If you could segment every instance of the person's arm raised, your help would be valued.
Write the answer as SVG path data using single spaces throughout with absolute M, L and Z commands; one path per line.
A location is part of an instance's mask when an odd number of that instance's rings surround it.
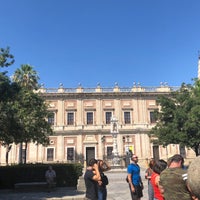
M 96 164 L 94 164 L 93 169 L 95 172 L 94 173 L 93 180 L 98 181 L 102 180 L 101 179 L 100 173 L 99 172 L 98 165 Z

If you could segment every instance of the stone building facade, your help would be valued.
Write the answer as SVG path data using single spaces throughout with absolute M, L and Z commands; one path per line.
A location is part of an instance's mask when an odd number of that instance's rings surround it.
M 167 95 L 178 88 L 169 86 L 165 84 L 158 87 L 141 87 L 139 84 L 129 88 L 120 88 L 117 84 L 112 88 L 103 88 L 99 85 L 95 88 L 84 88 L 80 86 L 77 88 L 64 88 L 61 84 L 58 89 L 51 89 L 41 88 L 38 92 L 45 99 L 49 106 L 49 111 L 51 114 L 48 120 L 52 125 L 54 131 L 54 135 L 50 137 L 50 144 L 46 147 L 32 143 L 28 144 L 27 155 L 27 163 L 78 162 L 86 163 L 92 157 L 100 159 L 106 159 L 112 166 L 113 152 L 113 138 L 111 120 L 113 116 L 117 119 L 116 123 L 117 133 L 116 141 L 117 149 L 120 160 L 120 166 L 126 166 L 128 161 L 127 158 L 131 151 L 139 156 L 140 163 L 145 165 L 149 158 L 166 159 L 171 155 L 176 153 L 180 153 L 188 159 L 195 157 L 194 151 L 186 148 L 180 150 L 179 145 L 170 145 L 164 147 L 153 144 L 151 139 L 148 134 L 151 129 L 156 123 L 153 116 L 153 111 L 160 108 L 156 104 L 156 100 L 157 96 L 162 94 Z M 19 159 L 19 145 L 13 145 L 9 155 L 9 163 L 18 163 Z M 5 158 L 6 148 L 0 147 L 0 159 L 1 165 L 5 165 Z

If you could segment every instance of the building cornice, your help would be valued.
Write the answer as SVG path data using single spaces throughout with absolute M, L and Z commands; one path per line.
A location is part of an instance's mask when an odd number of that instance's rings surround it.
M 124 98 L 143 97 L 163 95 L 167 95 L 171 93 L 180 89 L 180 87 L 159 86 L 161 87 L 142 87 L 122 88 L 118 87 L 112 88 L 60 88 L 56 89 L 50 88 L 41 88 L 36 92 L 47 99 L 50 98 L 62 98 L 83 99 L 88 98 L 86 99 L 91 99 L 95 98 L 96 99 L 101 98 L 99 99 L 105 98 L 103 99 L 112 98 Z

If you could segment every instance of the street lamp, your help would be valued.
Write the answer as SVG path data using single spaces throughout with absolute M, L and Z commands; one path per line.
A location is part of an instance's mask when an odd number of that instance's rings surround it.
M 111 120 L 111 132 L 113 139 L 113 166 L 120 166 L 120 160 L 117 146 L 117 142 L 118 128 L 118 119 L 117 121 L 116 117 L 112 116 L 110 122 Z

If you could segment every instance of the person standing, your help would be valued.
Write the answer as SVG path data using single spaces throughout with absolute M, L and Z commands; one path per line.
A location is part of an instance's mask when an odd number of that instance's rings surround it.
M 107 176 L 103 173 L 106 171 L 110 170 L 111 168 L 106 162 L 102 160 L 98 160 L 99 171 L 100 173 L 101 179 L 102 180 L 98 181 L 98 200 L 106 200 L 107 198 L 107 190 L 106 185 L 108 185 L 108 181 L 109 183 Z
M 95 159 L 93 158 L 89 160 L 88 166 L 84 175 L 84 179 L 86 188 L 86 200 L 98 200 L 98 181 L 102 180 L 101 179 L 98 167 L 98 161 Z
M 167 162 L 161 159 L 162 160 L 157 160 L 154 165 L 153 168 L 153 172 L 151 176 L 151 182 L 154 192 L 154 200 L 164 200 L 163 194 L 161 193 L 159 185 L 160 178 L 160 174 L 165 168 L 166 170 L 167 164 Z
M 152 169 L 154 165 L 155 162 L 153 158 L 152 158 L 149 163 L 148 166 L 148 167 L 145 172 L 145 179 L 149 180 L 148 181 L 148 194 L 149 200 L 154 200 L 154 192 L 151 182 L 151 176 L 153 172 L 153 169 Z
M 132 200 L 140 200 L 141 197 L 143 197 L 143 191 L 142 193 L 143 187 L 143 185 L 140 174 L 140 166 L 136 163 L 138 163 L 138 155 L 137 157 L 134 153 L 131 158 L 132 162 L 132 163 L 128 165 L 127 170 L 128 175 L 127 176 L 128 181 L 131 195 Z
M 182 175 L 187 173 L 187 172 L 184 168 L 183 170 L 184 159 L 180 154 L 176 154 L 170 158 L 170 160 L 169 167 L 164 170 L 160 175 L 160 187 L 161 191 L 164 195 L 165 200 L 190 200 L 192 199 L 189 191 L 186 185 L 186 183 L 183 179 Z
M 55 183 L 56 174 L 55 170 L 53 170 L 52 166 L 49 166 L 47 171 L 45 172 L 45 176 L 48 188 L 48 192 L 50 192 L 53 187 L 55 186 L 56 182 Z
M 184 178 L 185 176 L 187 182 L 187 186 L 191 194 L 193 199 L 196 200 L 200 200 L 200 177 L 199 179 L 200 171 L 200 156 L 197 157 L 193 160 L 189 166 L 187 175 L 184 175 Z

